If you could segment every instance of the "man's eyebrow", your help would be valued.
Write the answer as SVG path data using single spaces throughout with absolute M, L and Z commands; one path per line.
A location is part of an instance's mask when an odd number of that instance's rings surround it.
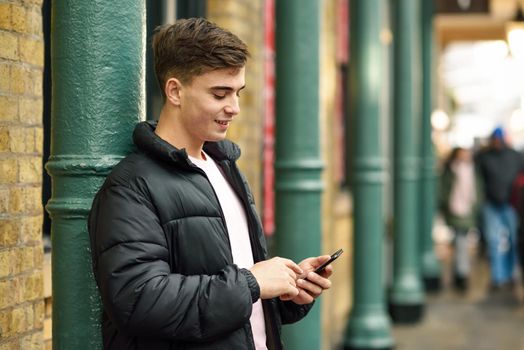
M 210 90 L 219 90 L 234 91 L 234 88 L 233 88 L 229 86 L 214 86 L 210 88 L 212 89 Z M 246 85 L 243 85 L 242 87 L 237 90 L 239 91 L 245 88 Z

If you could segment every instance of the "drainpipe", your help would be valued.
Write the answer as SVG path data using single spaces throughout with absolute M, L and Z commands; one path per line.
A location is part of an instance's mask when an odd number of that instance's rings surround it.
M 109 1 L 83 1 L 65 0 L 52 2 L 52 80 L 51 155 L 46 168 L 52 179 L 52 196 L 46 207 L 51 216 L 52 224 L 53 349 L 102 349 L 101 324 L 101 304 L 91 268 L 90 247 L 86 221 L 94 195 L 113 166 L 130 150 L 132 129 L 136 123 L 144 117 L 145 3 L 139 0 Z
M 432 102 L 433 52 L 433 9 L 434 5 L 433 1 L 422 1 L 421 31 L 422 37 L 422 139 L 421 159 L 422 161 L 421 174 L 421 200 L 420 211 L 421 227 L 422 275 L 426 291 L 431 292 L 439 291 L 441 287 L 440 280 L 440 266 L 435 254 L 434 247 L 434 243 L 432 238 L 433 222 L 435 211 L 435 189 L 436 183 L 435 162 L 432 139 L 432 128 L 431 124 Z
M 344 349 L 392 349 L 394 344 L 391 334 L 389 317 L 386 311 L 383 263 L 383 252 L 385 229 L 383 208 L 384 204 L 384 185 L 386 177 L 386 159 L 383 153 L 383 124 L 380 111 L 381 99 L 381 86 L 383 82 L 382 63 L 384 49 L 380 40 L 382 22 L 376 13 L 381 13 L 382 0 L 356 0 L 351 2 L 350 15 L 350 94 L 353 136 L 351 149 L 353 162 L 354 242 L 353 249 L 353 305 L 345 333 Z
M 396 0 L 391 7 L 393 12 L 394 78 L 394 228 L 393 284 L 390 293 L 390 311 L 393 321 L 399 323 L 413 323 L 420 320 L 423 313 L 424 295 L 420 272 L 420 264 L 419 225 L 418 191 L 420 164 L 418 142 L 417 136 L 420 132 L 418 103 L 419 99 L 420 83 L 419 27 L 420 14 L 419 10 L 420 0 Z
M 277 114 L 276 121 L 276 140 L 275 189 L 276 208 L 275 213 L 277 254 L 299 262 L 305 258 L 321 255 L 321 198 L 323 187 L 321 176 L 323 165 L 320 155 L 319 106 L 319 19 L 320 15 L 319 0 L 285 0 L 276 2 L 276 95 Z M 284 327 L 283 336 L 287 349 L 321 349 L 321 339 L 320 298 L 306 318 L 296 324 Z

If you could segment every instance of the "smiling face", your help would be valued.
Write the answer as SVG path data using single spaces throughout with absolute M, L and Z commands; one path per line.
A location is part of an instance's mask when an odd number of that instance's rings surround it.
M 231 123 L 240 111 L 239 104 L 240 91 L 245 87 L 245 67 L 240 68 L 232 68 L 218 69 L 196 76 L 189 83 L 182 83 L 174 78 L 169 79 L 166 85 L 167 103 L 171 105 L 175 110 L 171 132 L 178 148 L 186 148 L 189 154 L 199 153 L 205 141 L 219 141 L 224 139 Z

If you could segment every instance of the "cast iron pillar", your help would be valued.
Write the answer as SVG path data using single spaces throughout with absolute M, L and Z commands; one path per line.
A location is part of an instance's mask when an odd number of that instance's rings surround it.
M 390 310 L 393 321 L 400 323 L 412 323 L 420 320 L 423 312 L 424 295 L 420 272 L 420 254 L 419 235 L 418 180 L 420 168 L 418 143 L 417 136 L 420 132 L 419 92 L 420 88 L 420 47 L 419 40 L 420 0 L 394 0 L 391 8 L 393 12 L 394 76 L 394 224 L 394 237 L 393 282 L 390 294 Z
M 383 253 L 385 229 L 383 206 L 383 194 L 386 175 L 386 159 L 383 154 L 383 124 L 380 117 L 381 87 L 383 80 L 382 68 L 383 50 L 380 38 L 382 23 L 377 13 L 381 13 L 382 0 L 355 0 L 351 2 L 350 17 L 350 31 L 351 35 L 350 46 L 351 57 L 350 62 L 350 99 L 353 135 L 351 151 L 353 155 L 353 194 L 354 212 L 353 305 L 345 334 L 344 349 L 392 349 L 393 343 L 390 328 L 390 321 L 386 309 L 383 264 Z
M 420 211 L 420 215 L 422 263 L 422 275 L 426 291 L 433 292 L 440 290 L 440 266 L 435 254 L 432 234 L 435 209 L 435 184 L 436 180 L 435 169 L 435 162 L 433 150 L 431 118 L 432 108 L 432 88 L 433 66 L 433 1 L 428 1 L 422 0 L 421 32 L 422 40 L 422 138 L 421 161 L 422 159 L 421 173 L 421 190 L 420 195 L 421 199 Z
M 307 257 L 321 255 L 321 196 L 323 188 L 321 173 L 323 166 L 320 156 L 319 101 L 319 2 L 315 0 L 278 0 L 276 4 L 276 82 L 276 101 L 277 105 L 276 130 L 275 196 L 276 200 L 276 208 L 275 213 L 277 254 L 298 262 Z M 306 318 L 297 324 L 283 327 L 283 336 L 287 349 L 321 349 L 321 337 L 320 298 Z
M 145 56 L 145 2 L 140 0 L 102 1 L 63 0 L 52 2 L 52 85 L 51 156 L 46 167 L 52 178 L 52 196 L 46 207 L 52 217 L 52 225 L 53 349 L 102 349 L 101 328 L 101 308 L 98 293 L 92 272 L 89 239 L 87 231 L 86 220 L 94 195 L 111 168 L 130 150 L 132 128 L 144 116 Z

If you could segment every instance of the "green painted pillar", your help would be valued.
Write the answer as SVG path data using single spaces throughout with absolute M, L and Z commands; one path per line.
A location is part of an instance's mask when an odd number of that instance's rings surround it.
M 46 167 L 52 178 L 52 196 L 47 205 L 52 221 L 53 349 L 102 349 L 101 332 L 101 310 L 98 292 L 93 278 L 86 220 L 94 195 L 110 170 L 130 149 L 132 128 L 144 115 L 144 94 L 145 2 L 138 0 L 129 0 L 114 2 L 98 0 L 94 1 L 65 0 L 53 1 L 52 16 L 52 83 L 51 156 Z
M 277 115 L 276 120 L 276 143 L 275 184 L 276 209 L 275 213 L 277 254 L 298 262 L 307 257 L 321 255 L 321 196 L 323 187 L 321 176 L 323 164 L 320 158 L 319 101 L 319 2 L 315 0 L 277 0 L 276 5 L 276 79 L 277 83 L 276 90 Z M 321 349 L 321 341 L 320 298 L 306 318 L 294 325 L 284 326 L 283 331 L 284 342 L 287 349 Z
M 422 4 L 421 26 L 422 48 L 422 137 L 421 159 L 422 161 L 421 172 L 420 211 L 421 229 L 422 275 L 426 291 L 433 292 L 440 290 L 440 265 L 435 254 L 432 236 L 434 215 L 435 211 L 435 184 L 436 180 L 435 167 L 435 160 L 433 151 L 431 117 L 432 109 L 432 88 L 433 66 L 433 13 L 434 1 L 421 0 Z
M 383 253 L 385 229 L 383 208 L 384 204 L 384 184 L 386 177 L 386 159 L 383 154 L 383 125 L 380 116 L 382 73 L 383 48 L 380 39 L 382 23 L 376 13 L 381 13 L 382 0 L 355 0 L 351 2 L 350 17 L 350 54 L 350 94 L 353 136 L 351 149 L 353 162 L 354 241 L 353 248 L 353 305 L 345 334 L 344 349 L 392 349 L 393 343 L 390 328 L 390 321 L 386 310 L 383 263 Z
M 390 293 L 390 310 L 393 321 L 400 323 L 412 323 L 420 320 L 423 312 L 424 295 L 420 271 L 419 218 L 418 197 L 418 190 L 420 165 L 418 141 L 417 137 L 420 133 L 420 112 L 418 108 L 420 85 L 420 49 L 419 40 L 420 0 L 394 0 L 391 8 L 393 12 L 394 77 L 394 124 L 394 241 L 393 281 Z

